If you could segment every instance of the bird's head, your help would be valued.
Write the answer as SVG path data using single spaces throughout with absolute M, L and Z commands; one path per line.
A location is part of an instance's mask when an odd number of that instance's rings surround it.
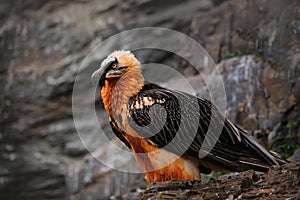
M 98 83 L 101 88 L 104 86 L 106 81 L 110 81 L 115 80 L 121 77 L 128 71 L 132 69 L 136 69 L 140 70 L 140 63 L 133 54 L 129 51 L 126 51 L 122 50 L 120 51 L 115 51 L 113 52 L 104 59 L 101 64 L 100 68 L 93 73 L 91 79 L 92 77 L 93 82 Z

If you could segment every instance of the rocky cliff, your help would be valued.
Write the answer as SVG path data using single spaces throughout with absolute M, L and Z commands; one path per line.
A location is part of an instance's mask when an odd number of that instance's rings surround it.
M 79 67 L 84 59 L 93 48 L 101 42 L 122 31 L 138 27 L 151 26 L 170 28 L 184 33 L 198 41 L 211 55 L 224 79 L 228 105 L 227 110 L 229 118 L 243 127 L 271 148 L 289 158 L 299 146 L 300 129 L 299 120 L 300 76 L 300 5 L 298 1 L 264 0 L 233 0 L 221 1 L 217 0 L 161 1 L 157 0 L 127 1 L 116 0 L 108 1 L 102 0 L 48 1 L 42 0 L 38 1 L 26 0 L 6 1 L 2 0 L 0 6 L 0 63 L 0 111 L 0 199 L 7 199 L 89 199 L 104 199 L 113 196 L 132 200 L 137 194 L 137 188 L 144 188 L 143 174 L 125 173 L 108 168 L 94 159 L 81 142 L 74 125 L 72 113 L 72 98 L 73 86 Z M 137 56 L 145 62 L 156 62 L 171 66 L 185 75 L 199 94 L 203 94 L 201 79 L 189 66 L 187 62 L 165 52 L 153 51 L 143 51 Z M 123 165 L 129 161 L 113 157 L 109 147 L 98 140 L 98 132 L 87 119 L 80 127 L 86 131 L 87 142 L 98 155 L 112 160 L 117 159 L 116 164 Z M 106 116 L 102 109 L 100 101 L 96 101 L 96 109 L 104 131 L 113 138 L 110 129 L 105 120 Z M 105 55 L 101 55 L 87 61 L 90 67 L 83 71 L 88 77 Z M 115 40 L 114 47 L 131 49 L 130 41 L 126 46 L 119 46 Z

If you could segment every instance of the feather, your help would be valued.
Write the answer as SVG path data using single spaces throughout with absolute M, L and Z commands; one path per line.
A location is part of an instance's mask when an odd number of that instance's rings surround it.
M 127 114 L 130 124 L 141 137 L 148 138 L 159 147 L 178 155 L 187 155 L 199 158 L 200 153 L 204 154 L 203 160 L 231 171 L 241 171 L 249 169 L 255 169 L 261 171 L 266 171 L 270 166 L 279 164 L 277 160 L 282 160 L 273 155 L 255 140 L 249 136 L 244 131 L 222 116 L 214 105 L 208 100 L 190 95 L 183 92 L 173 91 L 166 89 L 150 83 L 147 83 L 138 94 L 130 98 L 127 107 Z M 151 99 L 152 104 L 146 104 L 141 100 L 147 98 Z M 212 129 L 221 131 L 220 137 L 214 132 L 207 132 Z M 160 117 L 163 112 L 165 112 L 166 118 L 162 121 Z M 139 108 L 135 107 L 136 102 L 139 102 Z M 209 146 L 213 146 L 211 150 L 207 150 Z M 203 145 L 205 139 L 207 146 Z

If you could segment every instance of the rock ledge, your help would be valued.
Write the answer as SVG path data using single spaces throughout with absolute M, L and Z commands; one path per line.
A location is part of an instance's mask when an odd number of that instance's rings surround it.
M 236 173 L 225 175 L 215 179 L 211 179 L 195 181 L 171 181 L 151 184 L 146 189 L 138 195 L 137 200 L 148 199 L 211 199 L 226 199 L 230 200 L 237 199 L 300 199 L 300 192 L 299 188 L 300 184 L 300 163 L 290 163 L 281 167 L 273 167 L 266 173 L 256 172 L 252 170 L 240 173 Z

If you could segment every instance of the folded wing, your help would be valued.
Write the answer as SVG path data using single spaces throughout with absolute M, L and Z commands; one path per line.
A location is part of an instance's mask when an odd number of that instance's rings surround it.
M 180 156 L 184 154 L 199 158 L 199 155 L 206 155 L 202 159 L 213 164 L 232 171 L 241 171 L 251 169 L 262 171 L 266 171 L 270 166 L 279 164 L 285 161 L 274 156 L 254 139 L 249 137 L 246 132 L 241 129 L 222 116 L 214 105 L 208 100 L 177 91 L 173 91 L 151 84 L 146 84 L 139 94 L 133 97 L 129 100 L 127 108 L 128 121 L 135 131 L 141 136 L 149 139 L 156 145 Z

